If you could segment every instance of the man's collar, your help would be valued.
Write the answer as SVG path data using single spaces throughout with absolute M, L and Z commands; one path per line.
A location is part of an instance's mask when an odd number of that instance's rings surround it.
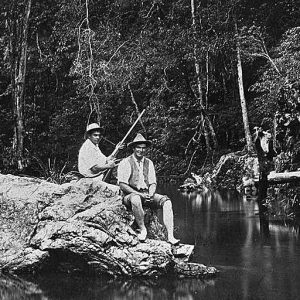
M 137 159 L 133 153 L 132 156 L 135 162 L 138 164 L 141 162 L 144 163 L 145 158 L 144 156 L 141 160 L 137 160 Z
M 90 143 L 93 147 L 98 148 L 99 148 L 99 146 L 94 144 L 88 137 L 87 139 L 88 143 Z

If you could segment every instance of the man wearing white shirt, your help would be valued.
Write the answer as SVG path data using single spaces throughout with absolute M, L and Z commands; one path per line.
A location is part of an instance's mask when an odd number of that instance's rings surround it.
M 156 188 L 157 184 L 156 179 L 155 169 L 152 161 L 144 156 L 146 148 L 152 143 L 146 139 L 140 134 L 137 135 L 133 141 L 127 145 L 133 149 L 133 154 L 121 161 L 118 168 L 118 182 L 122 191 L 125 195 L 123 202 L 126 206 L 132 209 L 136 222 L 139 228 L 138 237 L 140 241 L 145 241 L 147 234 L 147 230 L 144 221 L 144 213 L 143 206 L 147 206 L 151 208 L 162 208 L 163 212 L 163 222 L 167 229 L 168 241 L 173 245 L 179 244 L 179 240 L 174 237 L 173 232 L 174 227 L 173 218 L 173 213 L 171 200 L 165 195 L 156 194 Z
M 96 180 L 103 180 L 103 173 L 108 169 L 110 169 L 116 166 L 115 161 L 115 157 L 111 156 L 106 157 L 99 148 L 99 144 L 101 137 L 102 128 L 96 123 L 93 123 L 89 125 L 88 124 L 85 135 L 86 139 L 79 151 L 78 160 L 78 170 L 84 177 L 93 178 Z M 122 149 L 122 144 L 121 146 L 119 142 L 115 148 Z

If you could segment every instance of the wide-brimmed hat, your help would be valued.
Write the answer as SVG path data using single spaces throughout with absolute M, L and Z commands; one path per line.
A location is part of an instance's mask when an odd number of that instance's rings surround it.
M 98 131 L 103 132 L 103 126 L 102 128 L 99 124 L 95 123 L 93 123 L 89 124 L 86 128 L 85 135 L 86 138 L 87 136 L 87 135 L 93 131 Z
M 145 139 L 142 134 L 138 133 L 132 142 L 128 143 L 128 147 L 133 147 L 139 144 L 146 144 L 144 145 L 149 146 L 153 143 L 150 141 Z

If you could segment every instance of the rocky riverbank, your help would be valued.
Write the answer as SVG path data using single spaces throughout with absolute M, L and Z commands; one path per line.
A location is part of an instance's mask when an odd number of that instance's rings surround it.
M 132 227 L 133 221 L 133 216 L 122 204 L 118 186 L 104 183 L 97 187 L 89 178 L 61 185 L 54 184 L 38 179 L 8 175 L 0 175 L 0 203 L 1 207 L 0 220 L 1 231 L 0 236 L 0 270 L 5 273 L 42 273 L 50 270 L 71 273 L 87 273 L 93 275 L 107 274 L 115 277 L 120 276 L 157 276 L 168 273 L 174 273 L 180 276 L 191 276 L 195 277 L 212 276 L 217 272 L 216 268 L 188 262 L 194 246 L 184 246 L 175 248 L 165 241 L 164 231 L 155 214 L 148 213 L 147 224 L 149 236 L 145 243 L 140 243 Z

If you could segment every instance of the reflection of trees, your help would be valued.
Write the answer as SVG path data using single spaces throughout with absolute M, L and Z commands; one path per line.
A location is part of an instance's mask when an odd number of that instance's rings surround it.
M 212 229 L 215 228 L 216 223 L 216 219 L 212 219 L 211 211 L 212 207 L 212 195 L 211 191 L 205 191 L 207 192 L 198 193 L 192 200 L 192 210 L 194 215 L 196 216 L 194 225 L 195 229 L 196 237 L 195 236 L 196 241 L 210 239 L 212 233 Z
M 249 295 L 257 295 L 259 290 L 263 290 L 265 294 L 271 295 L 273 290 L 284 291 L 292 289 L 297 292 L 297 285 L 290 271 L 288 273 L 284 270 L 290 261 L 295 261 L 297 249 L 295 241 L 298 239 L 298 235 L 293 228 L 286 226 L 283 221 L 276 224 L 268 223 L 262 224 L 265 220 L 261 218 L 254 218 L 250 211 L 254 210 L 253 206 L 257 203 L 249 204 L 249 214 L 245 221 L 247 225 L 247 235 L 242 249 L 242 259 L 243 265 L 249 272 L 242 272 L 241 282 L 243 293 L 243 299 L 249 299 Z M 258 276 L 253 277 L 251 273 L 254 269 Z M 292 264 L 292 268 L 297 269 L 297 264 Z M 285 247 L 288 241 L 288 248 Z M 298 293 L 294 291 L 294 296 Z M 255 236 L 255 232 L 259 233 Z
M 176 289 L 172 296 L 173 296 L 172 299 L 180 299 L 185 300 L 194 299 L 193 295 L 204 291 L 207 287 L 212 286 L 214 286 L 215 282 L 214 280 L 208 280 L 204 281 L 199 279 L 182 279 L 181 281 L 177 280 L 175 281 L 176 287 Z
M 196 261 L 206 262 L 216 265 L 230 265 L 239 270 L 240 277 L 238 278 L 237 287 L 241 293 L 239 299 L 255 299 L 260 294 L 268 298 L 285 299 L 277 295 L 275 291 L 283 293 L 287 291 L 292 295 L 289 299 L 297 298 L 299 271 L 299 263 L 297 259 L 299 248 L 299 227 L 289 227 L 282 221 L 275 221 L 270 220 L 269 224 L 258 215 L 258 206 L 255 198 L 244 198 L 225 190 L 196 194 L 190 193 L 191 208 L 197 243 L 199 247 L 195 255 Z
M 193 295 L 197 293 L 203 292 L 206 288 L 215 284 L 214 280 L 189 279 L 189 278 L 182 279 L 172 278 L 165 278 L 163 279 L 157 279 L 157 282 L 151 281 L 133 280 L 126 283 L 126 289 L 124 289 L 124 284 L 122 289 L 116 288 L 113 294 L 113 299 L 132 299 L 136 300 L 145 299 L 154 300 L 158 299 L 162 300 L 167 299 L 183 299 L 185 300 L 194 299 Z
M 194 236 L 195 236 L 193 223 L 193 219 L 194 217 L 191 202 L 195 195 L 196 194 L 192 193 L 182 192 L 184 193 L 180 193 L 179 201 L 181 201 L 180 206 L 177 213 L 176 212 L 174 223 L 179 226 L 181 233 L 182 231 L 183 236 L 181 237 L 180 238 L 183 243 L 194 244 Z M 180 215 L 180 217 L 177 216 Z
M 250 270 L 252 266 L 251 256 L 253 255 L 253 248 L 252 250 L 254 239 L 254 231 L 258 226 L 258 220 L 255 216 L 255 212 L 257 208 L 257 204 L 255 200 L 248 201 L 248 199 L 245 194 L 242 200 L 243 204 L 243 209 L 245 213 L 244 223 L 246 230 L 246 237 L 243 245 L 241 250 L 243 265 Z M 247 299 L 249 293 L 249 289 L 250 279 L 248 273 L 243 273 L 242 280 L 241 286 L 242 284 L 243 299 Z
M 227 211 L 241 211 L 241 205 L 239 193 L 232 190 L 218 190 L 212 191 L 208 190 L 200 193 L 195 193 L 192 199 L 192 205 L 193 213 L 201 212 L 220 211 L 224 212 Z
M 92 278 L 87 278 L 62 275 L 49 275 L 35 280 L 35 283 L 15 277 L 0 277 L 0 299 L 20 299 L 53 300 L 60 299 L 69 300 L 96 299 L 122 299 L 139 300 L 143 299 L 147 300 L 182 299 L 186 300 L 193 299 L 193 295 L 204 291 L 207 287 L 214 286 L 214 280 L 188 279 L 190 278 L 180 279 L 171 277 L 167 278 L 145 279 L 137 278 L 129 280 L 119 280 Z
M 192 212 L 194 216 L 194 224 L 196 236 L 196 241 L 200 241 L 203 243 L 209 242 L 210 244 L 212 240 L 216 240 L 218 235 L 220 232 L 219 225 L 220 227 L 220 215 L 225 212 L 240 212 L 241 209 L 240 204 L 241 206 L 239 194 L 233 191 L 223 190 L 219 190 L 213 191 L 207 190 L 207 191 L 200 193 L 195 194 L 191 199 L 192 207 Z M 231 226 L 230 222 L 227 222 L 229 226 Z
M 34 299 L 39 300 L 44 300 L 48 299 L 43 293 L 41 289 L 35 284 L 31 282 L 22 279 L 15 276 L 9 276 L 1 275 L 0 278 L 0 299 L 16 299 L 29 300 Z

